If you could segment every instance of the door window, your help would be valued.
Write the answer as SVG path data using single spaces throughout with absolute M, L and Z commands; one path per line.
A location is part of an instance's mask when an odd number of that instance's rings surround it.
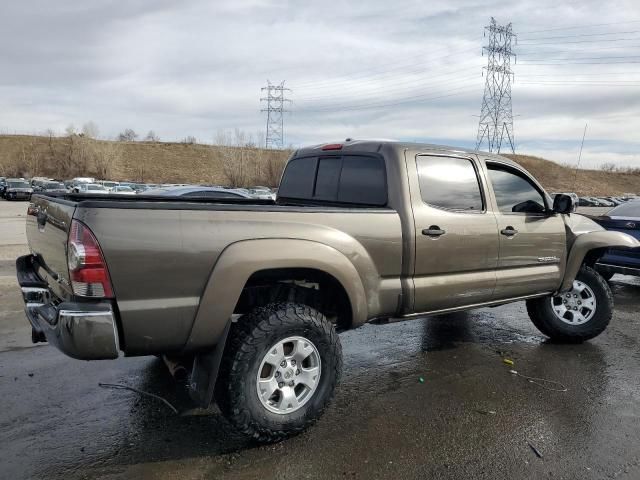
M 539 214 L 544 213 L 546 209 L 543 195 L 534 184 L 521 173 L 507 167 L 491 164 L 487 164 L 488 171 L 495 195 L 498 206 L 500 212 L 507 213 L 530 213 Z
M 424 202 L 430 205 L 451 210 L 478 211 L 484 211 L 483 199 L 476 170 L 472 162 L 468 159 L 419 155 L 416 158 L 421 195 Z

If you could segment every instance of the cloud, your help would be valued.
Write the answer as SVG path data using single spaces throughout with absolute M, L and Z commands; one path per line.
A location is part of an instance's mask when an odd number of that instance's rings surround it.
M 0 30 L 0 131 L 36 132 L 51 128 L 61 132 L 67 124 L 94 120 L 105 136 L 112 137 L 126 127 L 143 133 L 153 128 L 166 141 L 192 135 L 209 142 L 218 129 L 239 127 L 253 133 L 266 127 L 259 100 L 267 79 L 274 82 L 287 81 L 293 103 L 285 119 L 286 143 L 298 144 L 350 137 L 392 138 L 474 146 L 484 83 L 483 30 L 491 12 L 499 22 L 511 22 L 519 36 L 513 93 L 516 143 L 520 152 L 550 156 L 563 162 L 575 158 L 585 122 L 589 124 L 583 162 L 588 167 L 606 162 L 638 166 L 637 113 L 640 106 L 640 57 L 632 58 L 640 45 L 640 6 L 634 0 L 623 0 L 615 7 L 593 0 L 567 2 L 527 0 L 509 2 L 466 0 L 334 2 L 279 0 L 230 0 L 178 2 L 167 0 L 136 0 L 124 3 L 111 0 L 10 2 L 3 7 Z

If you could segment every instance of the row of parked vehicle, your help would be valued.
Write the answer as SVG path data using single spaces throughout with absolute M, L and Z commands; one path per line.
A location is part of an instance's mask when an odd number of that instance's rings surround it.
M 597 207 L 612 207 L 620 205 L 632 199 L 637 198 L 635 194 L 626 194 L 623 196 L 591 197 L 579 197 L 578 202 L 578 206 Z
M 111 181 L 107 180 L 98 180 L 88 177 L 79 177 L 64 181 L 40 177 L 35 177 L 29 180 L 22 178 L 8 178 L 0 177 L 0 196 L 8 200 L 29 200 L 33 193 L 83 193 L 95 195 L 107 194 L 128 195 L 134 195 L 141 194 L 159 196 L 199 197 L 212 198 L 247 198 L 271 200 L 275 198 L 275 190 L 268 187 L 260 186 L 249 188 L 230 188 L 222 186 L 211 186 L 180 184 L 159 184 Z

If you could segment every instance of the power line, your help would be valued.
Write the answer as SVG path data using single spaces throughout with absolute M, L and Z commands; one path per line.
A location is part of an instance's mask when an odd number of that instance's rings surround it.
M 633 72 L 608 72 L 586 73 L 572 73 L 556 74 L 558 73 L 550 74 L 520 74 L 518 78 L 529 77 L 564 77 L 597 76 L 601 76 L 624 75 L 640 75 L 640 71 Z
M 588 43 L 609 42 L 634 41 L 640 40 L 637 36 L 636 38 L 612 39 L 604 39 L 586 40 L 563 42 L 554 42 L 550 43 L 546 42 L 538 43 L 522 43 L 518 46 L 542 45 L 551 45 L 574 44 Z
M 554 39 L 571 38 L 586 37 L 599 36 L 612 35 L 635 34 L 640 33 L 640 30 L 636 30 L 632 31 L 614 32 L 594 33 L 584 34 L 580 34 L 561 36 L 544 37 L 532 38 L 526 38 L 525 41 L 530 40 L 547 40 Z
M 432 75 L 427 79 L 439 79 L 435 81 L 425 81 L 425 78 L 419 78 L 407 79 L 403 81 L 394 82 L 390 85 L 381 85 L 374 83 L 370 88 L 366 83 L 355 84 L 342 88 L 340 93 L 351 96 L 358 95 L 363 96 L 373 94 L 377 92 L 382 92 L 386 94 L 401 91 L 410 91 L 416 87 L 422 88 L 447 83 L 457 82 L 463 80 L 469 80 L 476 79 L 477 75 L 462 77 L 458 72 L 469 71 L 469 67 L 454 72 L 450 72 L 445 75 Z M 332 90 L 323 95 L 305 96 L 302 101 L 304 103 L 336 97 L 336 93 Z
M 488 44 L 484 49 L 488 55 L 487 72 L 476 143 L 476 150 L 486 141 L 489 152 L 500 152 L 503 141 L 507 142 L 513 154 L 515 153 L 511 93 L 511 83 L 514 75 L 511 69 L 511 59 L 516 56 L 512 51 L 512 43 L 515 36 L 510 23 L 505 26 L 498 25 L 492 16 L 490 25 L 484 28 L 489 32 Z
M 521 34 L 541 33 L 545 32 L 563 30 L 569 30 L 583 28 L 589 28 L 603 26 L 620 25 L 625 24 L 629 24 L 640 23 L 640 20 L 634 20 L 628 21 L 595 24 L 579 25 L 566 27 L 560 27 L 548 29 L 533 31 L 529 31 L 521 32 Z
M 640 55 L 636 56 L 614 56 L 592 57 L 579 57 L 557 58 L 545 58 L 541 59 L 535 58 L 527 59 L 523 60 L 526 62 L 534 61 L 555 61 L 578 60 L 591 60 L 614 59 L 625 59 L 640 58 Z
M 363 110 L 379 108 L 385 108 L 391 106 L 395 106 L 410 103 L 412 104 L 425 102 L 453 96 L 461 95 L 477 90 L 477 88 L 471 88 L 468 86 L 463 86 L 456 88 L 447 90 L 447 92 L 457 92 L 455 93 L 447 93 L 435 96 L 420 95 L 412 96 L 393 101 L 369 104 L 340 106 L 323 107 L 323 108 L 296 109 L 296 112 L 338 112 L 356 110 Z
M 605 82 L 600 83 L 596 82 L 590 83 L 563 82 L 531 82 L 523 81 L 517 83 L 520 85 L 536 85 L 559 86 L 590 86 L 623 87 L 640 87 L 640 83 L 628 84 L 620 84 Z
M 468 53 L 474 51 L 478 51 L 476 47 L 460 51 L 452 51 L 448 54 L 441 57 L 432 57 L 425 61 L 416 63 L 417 56 L 413 56 L 409 64 L 405 63 L 393 68 L 376 69 L 372 70 L 362 70 L 356 73 L 341 76 L 328 80 L 312 82 L 307 82 L 296 84 L 296 90 L 307 88 L 315 88 L 319 87 L 326 88 L 344 85 L 359 79 L 371 79 L 375 77 L 386 77 L 401 74 L 403 75 L 412 71 L 421 71 L 425 66 L 432 65 L 435 60 L 450 58 L 453 53 L 460 54 Z M 414 67 L 413 69 L 407 70 L 406 66 Z
M 530 63 L 520 64 L 520 67 L 536 66 L 541 65 L 547 65 L 551 66 L 553 65 L 558 66 L 581 65 L 617 65 L 632 64 L 636 64 L 640 63 L 640 61 L 634 61 L 612 62 L 567 62 L 569 61 L 561 63 Z

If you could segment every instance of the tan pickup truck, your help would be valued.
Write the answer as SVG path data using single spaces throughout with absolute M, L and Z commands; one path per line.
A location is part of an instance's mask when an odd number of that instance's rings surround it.
M 338 332 L 375 320 L 400 319 L 526 300 L 530 318 L 543 334 L 562 341 L 584 341 L 604 331 L 612 315 L 613 299 L 608 285 L 591 267 L 608 247 L 639 248 L 638 241 L 623 233 L 606 231 L 590 220 L 574 213 L 572 197 L 558 194 L 553 201 L 523 168 L 500 156 L 432 145 L 352 140 L 297 150 L 287 164 L 276 200 L 185 198 L 75 194 L 34 195 L 27 215 L 27 233 L 32 254 L 18 259 L 16 267 L 35 341 L 48 341 L 73 358 L 102 359 L 153 354 L 192 360 L 190 387 L 193 398 L 206 407 L 215 397 L 222 411 L 240 430 L 262 440 L 274 440 L 301 431 L 319 417 L 332 396 L 341 371 L 341 349 Z

